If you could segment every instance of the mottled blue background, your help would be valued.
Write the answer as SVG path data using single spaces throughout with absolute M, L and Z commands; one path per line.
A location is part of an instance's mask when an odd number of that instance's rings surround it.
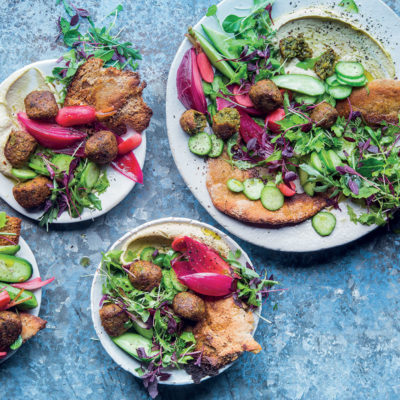
M 169 66 L 188 25 L 194 24 L 214 1 L 204 0 L 81 1 L 75 0 L 76 4 L 91 11 L 97 22 L 120 2 L 125 5 L 117 26 L 125 28 L 122 37 L 137 44 L 144 57 L 140 70 L 148 85 L 145 96 L 155 112 L 148 133 L 148 151 L 144 171 L 146 184 L 136 188 L 120 205 L 103 217 L 91 223 L 79 224 L 63 229 L 57 228 L 48 233 L 24 218 L 23 234 L 37 257 L 42 277 L 56 276 L 57 281 L 44 290 L 41 316 L 48 320 L 48 328 L 21 349 L 16 355 L 0 366 L 0 398 L 9 400 L 26 398 L 39 400 L 58 399 L 148 399 L 140 381 L 116 366 L 97 341 L 90 315 L 90 284 L 101 253 L 127 231 L 149 220 L 166 216 L 191 217 L 216 225 L 185 186 L 170 155 L 165 124 L 165 91 Z M 381 229 L 353 244 L 320 254 L 295 255 L 272 252 L 240 242 L 259 269 L 267 266 L 289 291 L 273 298 L 263 309 L 263 314 L 273 324 L 261 323 L 256 335 L 265 350 L 257 356 L 245 355 L 227 372 L 198 386 L 176 387 L 162 387 L 161 398 L 169 399 L 399 399 L 400 394 L 399 241 L 399 236 Z M 0 81 L 24 65 L 39 60 L 58 57 L 64 50 L 60 43 L 56 43 L 56 19 L 64 9 L 47 0 L 0 0 Z M 79 262 L 84 255 L 91 259 L 90 267 L 82 267 Z M 0 208 L 12 215 L 17 214 L 0 200 Z M 400 13 L 399 1 L 386 1 Z M 278 311 L 271 310 L 278 301 Z

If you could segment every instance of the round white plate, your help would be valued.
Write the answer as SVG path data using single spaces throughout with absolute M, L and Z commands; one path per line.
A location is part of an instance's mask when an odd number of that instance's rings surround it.
M 178 99 L 176 84 L 177 70 L 184 54 L 191 47 L 188 40 L 184 39 L 176 54 L 170 70 L 167 87 L 166 106 L 167 126 L 170 146 L 177 167 L 186 184 L 197 199 L 215 220 L 231 233 L 253 244 L 270 249 L 283 251 L 300 252 L 321 250 L 344 244 L 359 238 L 373 230 L 377 226 L 356 225 L 349 220 L 345 203 L 341 203 L 342 212 L 334 210 L 337 220 L 337 224 L 333 233 L 328 237 L 321 237 L 313 229 L 309 220 L 298 225 L 276 229 L 272 229 L 246 224 L 231 218 L 217 210 L 213 205 L 206 187 L 206 162 L 189 151 L 187 134 L 180 128 L 179 119 L 185 109 Z M 341 7 L 335 7 L 339 2 L 315 0 L 278 0 L 274 3 L 272 17 L 276 18 L 293 11 L 304 8 L 317 7 L 334 8 L 334 12 L 345 20 L 350 21 L 356 26 L 360 26 L 381 42 L 387 51 L 391 54 L 396 67 L 396 73 L 399 74 L 400 56 L 398 49 L 398 36 L 393 32 L 393 27 L 399 25 L 400 21 L 398 16 L 387 6 L 379 0 L 369 0 L 357 1 L 360 10 L 359 14 L 346 14 Z M 221 22 L 228 14 L 235 14 L 240 16 L 247 15 L 253 4 L 253 0 L 225 0 L 218 4 L 217 16 Z M 215 18 L 204 17 L 194 26 L 201 31 L 200 23 L 219 30 Z
M 20 251 L 15 255 L 22 258 L 23 258 L 29 261 L 32 265 L 33 273 L 31 279 L 40 277 L 40 275 L 37 263 L 33 253 L 28 245 L 22 237 L 20 237 L 19 242 L 21 247 Z M 38 305 L 35 309 L 29 310 L 24 311 L 36 316 L 39 316 L 41 301 L 42 289 L 34 290 L 34 293 L 38 303 Z M 0 360 L 0 364 L 12 356 L 15 352 L 19 350 L 19 349 L 13 351 L 9 351 L 6 357 Z M 25 344 L 20 347 L 21 348 L 24 346 L 30 344 Z
M 102 290 L 104 278 L 101 274 L 101 263 L 96 271 L 93 281 L 91 291 L 91 310 L 94 327 L 102 345 L 111 358 L 121 367 L 135 376 L 139 377 L 136 370 L 141 364 L 130 356 L 115 344 L 104 330 L 101 324 L 99 313 L 99 305 L 103 295 Z M 249 257 L 239 245 L 232 239 L 221 231 L 207 224 L 194 220 L 170 217 L 151 221 L 136 228 L 126 234 L 112 245 L 109 250 L 122 249 L 125 243 L 135 234 L 149 227 L 155 228 L 170 223 L 176 223 L 192 225 L 207 229 L 215 233 L 228 245 L 232 252 L 234 252 L 239 249 L 241 252 L 241 257 L 237 260 L 244 265 L 248 262 L 251 264 Z M 171 377 L 166 381 L 160 381 L 159 384 L 176 385 L 193 384 L 191 377 L 183 370 L 170 369 L 165 372 L 171 373 Z M 254 335 L 260 318 L 254 312 L 254 326 L 253 335 Z M 219 373 L 223 372 L 233 364 L 230 364 L 219 370 Z M 257 311 L 259 316 L 261 313 L 261 306 Z M 209 376 L 202 379 L 205 380 L 209 378 Z
M 110 185 L 105 193 L 99 195 L 102 205 L 102 210 L 91 210 L 85 209 L 79 218 L 72 218 L 65 211 L 53 224 L 63 224 L 80 222 L 93 219 L 106 213 L 121 202 L 130 192 L 136 183 L 114 170 L 111 166 L 107 166 L 106 169 Z M 13 180 L 0 173 L 0 197 L 18 212 L 29 218 L 38 220 L 44 212 L 40 211 L 31 212 L 21 207 L 15 200 L 12 193 L 12 189 L 15 184 Z M 0 92 L 3 87 L 8 86 L 14 79 L 26 70 L 33 68 L 40 70 L 44 76 L 51 75 L 52 69 L 61 64 L 57 64 L 55 59 L 36 62 L 26 66 L 12 74 L 0 84 Z M 146 151 L 146 135 L 144 131 L 142 134 L 142 143 L 138 148 L 133 151 L 142 169 L 144 164 Z M 133 133 L 133 129 L 128 129 L 128 132 L 122 137 L 127 138 Z

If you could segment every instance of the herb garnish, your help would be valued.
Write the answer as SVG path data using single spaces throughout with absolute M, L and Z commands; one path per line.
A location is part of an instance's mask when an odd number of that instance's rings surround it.
M 59 34 L 57 38 L 62 37 L 65 45 L 70 48 L 58 61 L 63 61 L 65 66 L 55 67 L 52 72 L 52 76 L 47 77 L 47 82 L 53 83 L 54 82 L 61 84 L 63 87 L 60 94 L 60 104 L 64 102 L 67 88 L 79 67 L 91 57 L 99 58 L 105 61 L 105 67 L 114 67 L 122 70 L 128 66 L 134 70 L 138 67 L 136 60 L 140 60 L 141 56 L 138 50 L 134 49 L 131 42 L 120 42 L 119 37 L 121 30 L 116 34 L 111 33 L 114 27 L 118 13 L 123 10 L 122 5 L 118 5 L 106 18 L 113 17 L 113 21 L 107 26 L 99 28 L 96 27 L 88 11 L 70 6 L 66 0 L 63 0 L 64 7 L 68 15 L 73 18 L 69 21 L 62 17 L 58 19 Z M 81 33 L 78 21 L 81 19 L 86 19 L 88 23 L 88 28 L 86 33 Z
M 358 7 L 354 0 L 342 0 L 339 4 L 339 6 L 344 8 L 345 10 L 345 11 L 353 13 L 358 13 L 359 11 Z

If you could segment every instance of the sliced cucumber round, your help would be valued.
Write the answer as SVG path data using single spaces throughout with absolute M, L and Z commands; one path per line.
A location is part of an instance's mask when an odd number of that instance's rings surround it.
M 270 78 L 278 87 L 294 91 L 299 93 L 304 94 L 311 96 L 317 96 L 321 95 L 325 93 L 325 87 L 324 82 L 318 79 L 308 75 L 298 74 L 290 74 L 286 75 L 281 75 Z
M 56 154 L 56 155 L 52 157 L 51 162 L 53 164 L 57 167 L 58 172 L 63 172 L 68 173 L 70 164 L 74 158 L 72 156 L 64 154 Z
M 227 182 L 228 189 L 233 192 L 235 193 L 239 193 L 243 191 L 244 190 L 244 186 L 242 182 L 236 179 L 229 179 Z
M 337 80 L 337 76 L 338 75 L 334 74 L 333 75 L 327 78 L 326 81 L 327 85 L 330 86 L 338 86 L 339 84 Z
M 283 206 L 284 202 L 284 197 L 280 190 L 276 187 L 274 186 L 266 185 L 263 189 L 261 195 L 261 202 L 264 207 L 265 208 L 271 211 L 275 211 L 280 209 Z
M 316 182 L 306 182 L 303 186 L 304 192 L 311 197 L 314 196 L 315 192 L 315 190 Z
M 212 142 L 210 137 L 207 133 L 203 132 L 190 137 L 188 145 L 189 145 L 189 150 L 193 153 L 197 155 L 202 156 L 208 155 L 209 154 L 212 148 Z
M 223 140 L 219 138 L 214 134 L 213 134 L 211 135 L 210 136 L 211 142 L 211 146 L 212 146 L 210 151 L 208 154 L 208 156 L 212 158 L 216 158 L 220 156 L 222 153 L 224 148 L 224 144 Z
M 343 61 L 342 62 L 338 62 L 335 67 L 336 73 L 342 75 L 343 77 L 350 78 L 358 78 L 364 75 L 364 68 L 361 63 L 357 62 L 353 62 Z
M 261 179 L 257 178 L 249 178 L 251 179 L 247 179 L 243 182 L 244 190 L 243 188 L 243 193 L 251 200 L 259 200 L 261 196 L 261 193 L 264 187 L 264 184 Z
M 347 78 L 341 75 L 337 75 L 337 82 L 341 85 L 345 85 L 355 87 L 360 87 L 365 86 L 368 82 L 367 78 L 364 75 L 359 78 L 354 78 L 356 79 L 351 78 Z
M 31 169 L 20 169 L 12 168 L 11 172 L 12 174 L 12 175 L 21 180 L 29 180 L 35 178 L 37 175 L 37 173 Z
M 152 356 L 158 353 L 152 350 L 152 342 L 151 340 L 140 335 L 134 333 L 126 332 L 120 336 L 111 338 L 116 345 L 117 345 L 130 355 L 139 360 L 144 361 L 138 354 L 137 349 L 139 348 L 143 348 L 147 356 Z
M 328 92 L 331 96 L 337 100 L 340 100 L 345 99 L 351 95 L 352 91 L 352 87 L 348 86 L 340 85 L 339 86 L 329 87 Z
M 316 232 L 321 236 L 329 236 L 333 231 L 336 225 L 336 217 L 331 213 L 326 211 L 322 211 L 315 215 L 312 219 L 312 225 Z

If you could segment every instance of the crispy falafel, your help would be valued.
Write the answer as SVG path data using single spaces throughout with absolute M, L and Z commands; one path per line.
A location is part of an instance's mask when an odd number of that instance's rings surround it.
M 234 108 L 226 107 L 217 112 L 213 117 L 213 121 L 212 128 L 215 134 L 220 138 L 224 140 L 228 140 L 232 136 L 239 131 L 240 125 L 240 115 L 238 111 Z
M 335 123 L 339 115 L 336 109 L 329 104 L 324 102 L 317 105 L 311 112 L 310 117 L 317 125 L 325 129 L 332 127 Z
M 92 161 L 98 164 L 106 164 L 112 161 L 117 157 L 118 153 L 118 145 L 114 134 L 109 131 L 103 130 L 97 132 L 90 136 L 86 143 L 85 148 L 85 153 L 88 158 Z
M 14 168 L 20 168 L 24 166 L 28 161 L 30 157 L 35 151 L 37 146 L 37 142 L 33 136 L 28 133 L 24 131 L 12 131 L 5 146 L 4 150 L 4 154 L 7 159 Z
M 264 79 L 259 81 L 250 88 L 249 95 L 255 107 L 263 112 L 267 113 L 272 111 L 282 106 L 283 104 L 283 97 L 279 89 L 273 81 Z
M 49 179 L 43 176 L 39 176 L 31 180 L 15 185 L 13 189 L 13 193 L 14 197 L 18 204 L 24 208 L 29 209 L 33 209 L 41 206 L 51 195 L 51 191 L 49 187 L 52 183 Z
M 202 298 L 192 293 L 188 292 L 181 292 L 176 294 L 173 300 L 173 309 L 175 313 L 179 316 L 192 321 L 200 321 L 205 315 L 205 303 Z
M 0 352 L 8 349 L 10 345 L 14 343 L 18 338 L 22 331 L 22 323 L 20 317 L 16 313 L 8 311 L 0 311 Z
M 194 135 L 198 133 L 203 132 L 207 125 L 207 121 L 206 116 L 202 113 L 195 110 L 191 109 L 185 111 L 182 115 L 180 119 L 180 124 L 183 130 L 190 135 Z
M 121 335 L 127 331 L 126 322 L 130 321 L 129 320 L 129 316 L 124 312 L 122 308 L 115 304 L 106 304 L 102 306 L 99 312 L 102 325 L 109 336 L 116 337 Z
M 129 279 L 133 286 L 137 289 L 143 291 L 149 292 L 154 288 L 159 286 L 161 282 L 162 276 L 162 271 L 160 267 L 153 263 L 148 261 L 139 260 L 132 263 L 129 269 Z
M 26 112 L 29 118 L 34 119 L 45 120 L 49 120 L 54 119 L 57 115 L 59 109 L 54 95 L 51 91 L 33 91 L 26 96 L 24 100 Z

